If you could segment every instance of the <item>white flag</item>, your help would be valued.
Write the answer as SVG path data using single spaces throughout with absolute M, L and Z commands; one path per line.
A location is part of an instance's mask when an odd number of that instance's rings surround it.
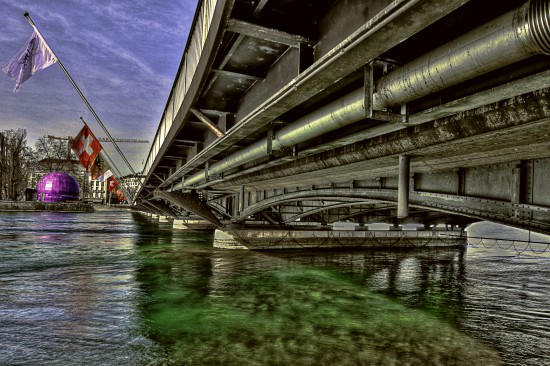
M 38 71 L 47 67 L 58 61 L 57 58 L 51 51 L 47 45 L 39 35 L 34 30 L 32 35 L 18 53 L 11 58 L 1 69 L 11 78 L 17 82 L 13 91 L 17 91 L 20 87 L 20 85 Z
M 102 177 L 103 177 L 102 181 L 104 181 L 108 179 L 109 177 L 113 176 L 113 172 L 112 174 L 111 170 L 107 170 L 103 175 Z

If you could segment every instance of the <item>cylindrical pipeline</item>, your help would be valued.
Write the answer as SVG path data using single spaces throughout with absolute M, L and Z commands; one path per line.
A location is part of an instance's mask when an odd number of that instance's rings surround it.
M 507 13 L 484 25 L 438 48 L 381 78 L 377 83 L 373 101 L 373 108 L 378 111 L 388 107 L 401 105 L 467 80 L 538 54 L 550 54 L 550 0 L 531 0 L 520 7 Z M 364 90 L 360 88 L 281 129 L 276 134 L 272 144 L 273 150 L 289 147 L 358 121 L 365 117 Z M 234 153 L 211 165 L 208 171 L 212 174 L 218 174 L 253 160 L 265 156 L 267 151 L 267 140 L 260 140 L 247 147 Z M 205 179 L 204 170 L 173 186 L 172 190 L 177 190 Z
M 378 109 L 400 105 L 495 70 L 538 54 L 550 54 L 550 14 L 549 0 L 531 0 L 515 10 L 510 11 L 494 20 L 471 31 L 392 72 L 378 81 L 376 89 L 374 107 Z
M 358 89 L 348 94 L 301 118 L 290 125 L 284 127 L 279 130 L 272 141 L 272 150 L 280 150 L 284 148 L 290 148 L 298 143 L 302 142 L 360 120 L 365 117 L 364 95 L 362 89 Z M 267 140 L 260 140 L 253 143 L 247 147 L 232 154 L 219 161 L 214 163 L 209 166 L 209 174 L 217 174 L 255 159 L 263 157 L 267 154 Z M 184 180 L 185 181 L 174 186 L 171 190 L 176 190 L 182 187 L 191 185 L 205 179 L 205 173 L 202 171 Z

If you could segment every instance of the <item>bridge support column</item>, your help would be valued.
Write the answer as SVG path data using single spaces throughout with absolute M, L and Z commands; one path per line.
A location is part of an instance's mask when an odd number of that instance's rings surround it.
M 405 155 L 399 157 L 399 168 L 398 187 L 397 218 L 406 218 L 409 214 L 409 185 L 410 163 L 410 157 Z
M 428 248 L 435 247 L 458 248 L 466 246 L 466 237 L 450 231 L 417 231 L 363 230 L 307 230 L 285 229 L 261 229 L 236 228 L 232 229 L 215 229 L 213 246 L 220 249 L 255 250 L 318 249 L 371 248 L 379 248 L 383 249 L 394 248 Z
M 241 185 L 240 189 L 239 198 L 239 205 L 238 210 L 239 214 L 244 211 L 245 205 L 245 189 L 244 185 Z
M 191 220 L 175 219 L 173 222 L 173 229 L 178 230 L 185 230 L 202 231 L 206 230 L 207 231 L 213 231 L 217 226 L 205 220 Z

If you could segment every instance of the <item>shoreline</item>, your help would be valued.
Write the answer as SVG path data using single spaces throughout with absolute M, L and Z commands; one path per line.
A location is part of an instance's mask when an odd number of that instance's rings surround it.
M 82 212 L 91 213 L 95 211 L 94 207 L 91 203 L 77 202 L 61 202 L 55 203 L 32 201 L 0 201 L 0 212 L 38 212 L 42 211 L 57 212 Z

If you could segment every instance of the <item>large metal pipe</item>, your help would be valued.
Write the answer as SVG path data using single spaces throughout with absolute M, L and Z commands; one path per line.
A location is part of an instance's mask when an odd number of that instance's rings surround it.
M 469 32 L 446 44 L 435 49 L 389 74 L 378 82 L 375 97 L 375 103 L 376 109 L 400 105 L 465 81 L 538 54 L 550 54 L 550 39 L 549 32 L 550 8 L 548 0 L 531 0 L 520 7 L 505 14 Z
M 378 110 L 403 104 L 489 72 L 538 54 L 550 54 L 550 0 L 530 0 L 520 7 L 505 14 L 482 26 L 438 48 L 381 78 L 377 83 L 373 99 L 373 108 Z M 284 127 L 276 133 L 272 143 L 272 150 L 287 148 L 358 121 L 365 118 L 365 102 L 362 87 Z M 253 160 L 265 156 L 267 152 L 267 140 L 260 140 L 209 166 L 209 174 L 218 174 Z M 172 190 L 178 190 L 204 180 L 206 172 L 202 171 L 173 186 Z

